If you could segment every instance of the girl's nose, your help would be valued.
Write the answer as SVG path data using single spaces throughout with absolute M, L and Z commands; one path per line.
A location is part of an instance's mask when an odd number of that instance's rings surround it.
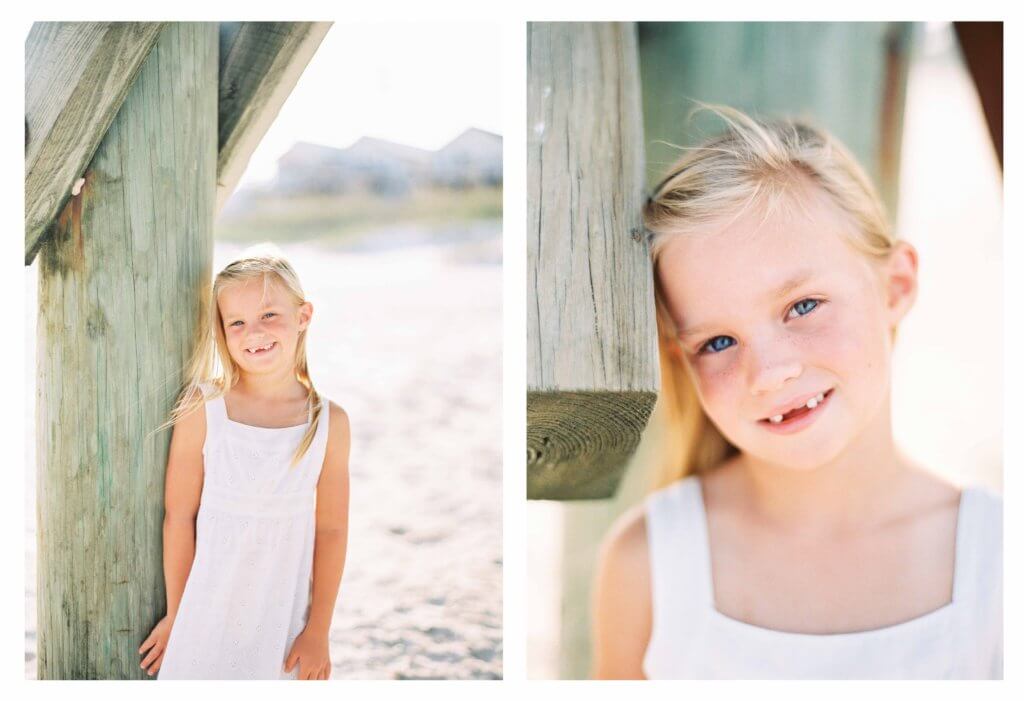
M 772 350 L 763 347 L 759 350 L 750 347 L 748 354 L 748 384 L 752 394 L 757 395 L 774 392 L 782 388 L 790 381 L 797 378 L 802 374 L 803 366 L 801 362 L 791 354 L 778 349 Z

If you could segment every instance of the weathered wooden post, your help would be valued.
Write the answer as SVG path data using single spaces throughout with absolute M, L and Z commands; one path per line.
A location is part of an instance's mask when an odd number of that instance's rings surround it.
M 201 302 L 210 284 L 217 142 L 217 26 L 208 22 L 165 25 L 84 173 L 84 183 L 66 205 L 40 251 L 37 388 L 39 677 L 51 679 L 143 679 L 137 647 L 164 612 L 162 565 L 163 478 L 170 433 L 147 436 L 166 416 L 181 386 L 181 371 L 194 342 Z
M 641 218 L 643 199 L 643 137 L 635 24 L 530 23 L 528 31 L 528 342 L 527 375 L 528 497 L 533 498 L 598 498 L 612 495 L 649 417 L 659 386 L 657 343 L 650 263 Z

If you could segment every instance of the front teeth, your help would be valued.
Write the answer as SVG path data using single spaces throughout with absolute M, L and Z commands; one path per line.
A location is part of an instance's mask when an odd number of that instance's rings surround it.
M 246 350 L 251 354 L 254 354 L 258 351 L 263 350 L 268 350 L 272 347 L 273 343 L 273 342 L 265 346 L 249 349 Z
M 824 400 L 824 393 L 820 393 L 807 401 L 805 406 L 809 409 L 813 409 Z M 783 415 L 778 415 L 770 416 L 769 421 L 776 424 L 780 423 L 783 419 Z

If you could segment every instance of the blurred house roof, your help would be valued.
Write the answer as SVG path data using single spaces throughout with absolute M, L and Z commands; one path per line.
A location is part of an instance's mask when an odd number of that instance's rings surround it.
M 462 155 L 470 155 L 478 157 L 492 157 L 496 155 L 500 158 L 502 146 L 502 137 L 498 134 L 475 128 L 469 128 L 436 152 L 440 156 L 444 156 L 457 154 Z
M 502 136 L 476 128 L 468 128 L 444 146 L 436 151 L 430 151 L 374 137 L 363 137 L 344 149 L 306 142 L 297 142 L 283 155 L 278 159 L 278 165 L 295 166 L 350 162 L 383 161 L 397 161 L 414 166 L 426 166 L 434 156 L 474 156 L 478 158 L 501 157 Z

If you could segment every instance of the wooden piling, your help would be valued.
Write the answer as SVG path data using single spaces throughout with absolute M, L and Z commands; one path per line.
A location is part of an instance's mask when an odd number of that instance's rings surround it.
M 528 497 L 571 499 L 608 497 L 614 492 L 625 464 L 638 443 L 657 394 L 659 383 L 653 289 L 649 257 L 641 219 L 643 196 L 643 138 L 635 25 L 614 23 L 530 23 L 528 30 L 528 224 L 527 379 Z
M 162 555 L 163 482 L 170 431 L 149 435 L 165 419 L 181 386 L 183 366 L 193 347 L 201 306 L 209 293 L 217 152 L 217 25 L 213 23 L 172 23 L 163 28 L 85 172 L 83 189 L 65 206 L 40 252 L 37 384 L 39 677 L 47 679 L 144 679 L 137 647 L 165 612 Z

